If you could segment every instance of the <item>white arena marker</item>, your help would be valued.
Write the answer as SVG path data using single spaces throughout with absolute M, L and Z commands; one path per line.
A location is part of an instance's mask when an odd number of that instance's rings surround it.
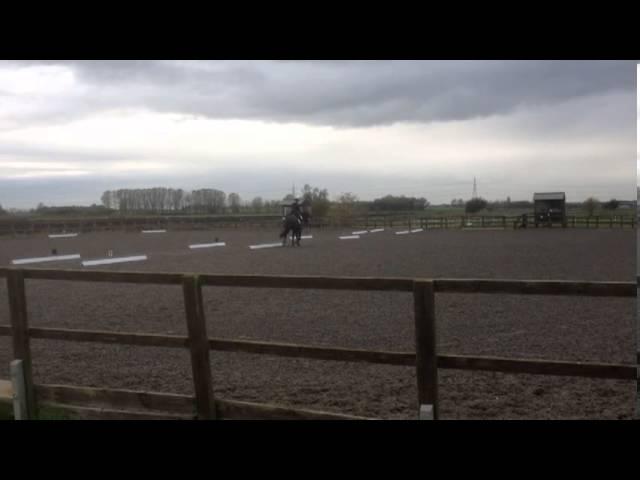
M 142 230 L 142 233 L 166 233 L 166 230 L 162 229 L 163 230 Z
M 346 236 L 339 236 L 339 239 L 343 240 L 350 239 L 358 239 L 361 237 L 357 235 L 348 235 Z
M 147 260 L 147 255 L 142 255 L 140 256 L 119 257 L 85 261 L 83 261 L 82 264 L 84 266 L 90 266 L 108 264 L 113 264 L 118 263 L 140 261 Z
M 358 231 L 352 232 L 352 235 L 357 235 L 366 234 L 369 232 L 366 230 L 361 230 L 363 231 Z
M 257 245 L 252 245 L 248 247 L 251 249 L 255 249 L 272 248 L 281 247 L 283 246 L 282 243 L 278 242 L 280 243 L 261 244 Z
M 43 257 L 39 257 L 20 259 L 12 260 L 12 264 L 16 265 L 23 264 L 35 263 L 46 262 L 59 261 L 79 259 L 81 258 L 80 254 L 73 254 L 71 255 L 58 255 Z
M 313 238 L 313 235 L 303 235 L 299 238 L 305 239 L 306 238 L 307 240 Z
M 419 229 L 412 229 L 410 232 L 412 233 L 416 233 L 421 232 L 424 230 L 421 228 L 417 228 Z
M 405 231 L 398 231 L 394 233 L 397 235 L 402 235 L 409 234 L 409 231 L 407 230 Z
M 206 248 L 213 247 L 226 246 L 226 242 L 215 242 L 217 243 L 202 244 L 198 244 L 190 245 L 189 248 L 192 249 Z
M 379 228 L 381 229 L 374 229 L 369 231 L 369 233 L 373 233 L 382 232 L 384 231 L 384 228 Z
M 64 238 L 77 237 L 78 235 L 78 233 L 71 233 L 67 234 L 51 234 L 47 236 L 50 238 Z

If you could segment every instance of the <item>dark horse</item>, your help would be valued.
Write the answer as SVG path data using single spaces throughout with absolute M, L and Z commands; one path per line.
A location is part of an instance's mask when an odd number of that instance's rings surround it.
M 301 239 L 303 226 L 307 226 L 311 215 L 307 212 L 303 211 L 301 214 L 294 213 L 290 213 L 283 218 L 283 230 L 280 235 L 283 240 L 283 246 L 286 246 L 289 233 L 291 232 L 292 236 L 292 246 L 300 246 L 300 241 Z
M 300 246 L 300 242 L 302 233 L 302 227 L 303 221 L 301 217 L 293 213 L 289 213 L 283 220 L 283 230 L 280 235 L 283 240 L 283 246 L 286 246 L 288 238 L 289 233 L 292 232 L 292 246 Z

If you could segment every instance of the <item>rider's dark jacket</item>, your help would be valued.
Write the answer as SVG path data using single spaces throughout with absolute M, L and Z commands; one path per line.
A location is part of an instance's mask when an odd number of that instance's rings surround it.
M 302 213 L 300 204 L 294 203 L 291 206 L 291 213 L 300 219 L 302 219 Z

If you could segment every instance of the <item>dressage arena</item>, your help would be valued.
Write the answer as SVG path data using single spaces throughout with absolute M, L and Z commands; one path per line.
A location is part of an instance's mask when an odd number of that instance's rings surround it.
M 64 268 L 88 270 L 296 275 L 604 281 L 635 282 L 635 230 L 534 229 L 494 231 L 429 230 L 397 235 L 394 229 L 356 235 L 354 230 L 306 230 L 301 247 L 252 249 L 248 246 L 278 242 L 278 230 L 219 230 L 207 231 L 171 231 L 150 233 L 98 232 L 50 239 L 46 234 L 0 238 L 0 267 L 12 266 L 12 260 L 48 256 L 55 247 L 59 256 L 80 254 L 81 258 L 16 266 L 28 268 Z M 636 364 L 635 298 L 598 298 L 594 297 L 443 293 L 436 296 L 437 353 L 629 364 Z M 407 352 L 414 351 L 413 299 L 411 293 L 206 287 L 203 291 L 208 335 L 214 337 Z M 258 402 L 389 419 L 417 419 L 415 368 L 211 351 L 213 389 L 217 398 Z M 633 419 L 637 386 L 634 381 L 451 370 L 439 370 L 440 419 Z M 39 280 L 27 280 L 29 326 L 184 335 L 188 334 L 181 287 Z M 193 394 L 193 381 L 188 350 L 31 339 L 34 382 Z M 0 379 L 8 379 L 12 339 L 0 336 Z M 0 277 L 0 325 L 10 324 L 6 280 Z M 82 260 L 147 256 L 135 262 L 82 266 Z M 190 246 L 213 244 L 212 248 Z M 339 236 L 360 237 L 343 240 Z

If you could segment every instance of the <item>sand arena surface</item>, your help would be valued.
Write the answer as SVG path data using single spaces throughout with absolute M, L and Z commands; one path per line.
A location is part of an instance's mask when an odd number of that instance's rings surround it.
M 396 236 L 392 230 L 363 236 L 360 240 L 341 241 L 337 236 L 350 234 L 352 230 L 310 231 L 314 239 L 302 241 L 302 247 L 249 250 L 248 245 L 278 242 L 276 230 L 181 231 L 150 235 L 116 232 L 85 234 L 72 238 L 50 239 L 45 235 L 0 239 L 0 265 L 7 266 L 15 258 L 46 256 L 56 247 L 59 255 L 80 253 L 83 260 L 103 258 L 111 248 L 115 257 L 147 254 L 148 261 L 83 268 L 79 261 L 41 264 L 41 268 L 60 268 L 211 273 L 538 279 L 593 281 L 635 281 L 635 230 L 530 229 L 526 231 L 432 231 Z M 608 298 L 437 294 L 438 353 L 635 364 L 636 346 L 636 298 Z M 208 334 L 216 337 L 287 342 L 315 345 L 407 351 L 413 351 L 413 305 L 410 293 L 326 291 L 204 287 Z M 215 395 L 224 398 L 262 402 L 393 419 L 417 419 L 415 368 L 384 366 L 211 351 Z M 636 382 L 446 370 L 440 370 L 440 416 L 446 419 L 469 418 L 479 419 L 634 418 Z M 181 287 L 27 280 L 30 326 L 187 335 Z M 32 340 L 35 382 L 187 393 L 193 393 L 188 350 L 37 340 Z M 9 378 L 10 338 L 0 336 L 0 378 Z M 9 323 L 5 280 L 0 278 L 0 325 Z M 216 236 L 226 247 L 191 250 L 189 244 L 215 242 Z

